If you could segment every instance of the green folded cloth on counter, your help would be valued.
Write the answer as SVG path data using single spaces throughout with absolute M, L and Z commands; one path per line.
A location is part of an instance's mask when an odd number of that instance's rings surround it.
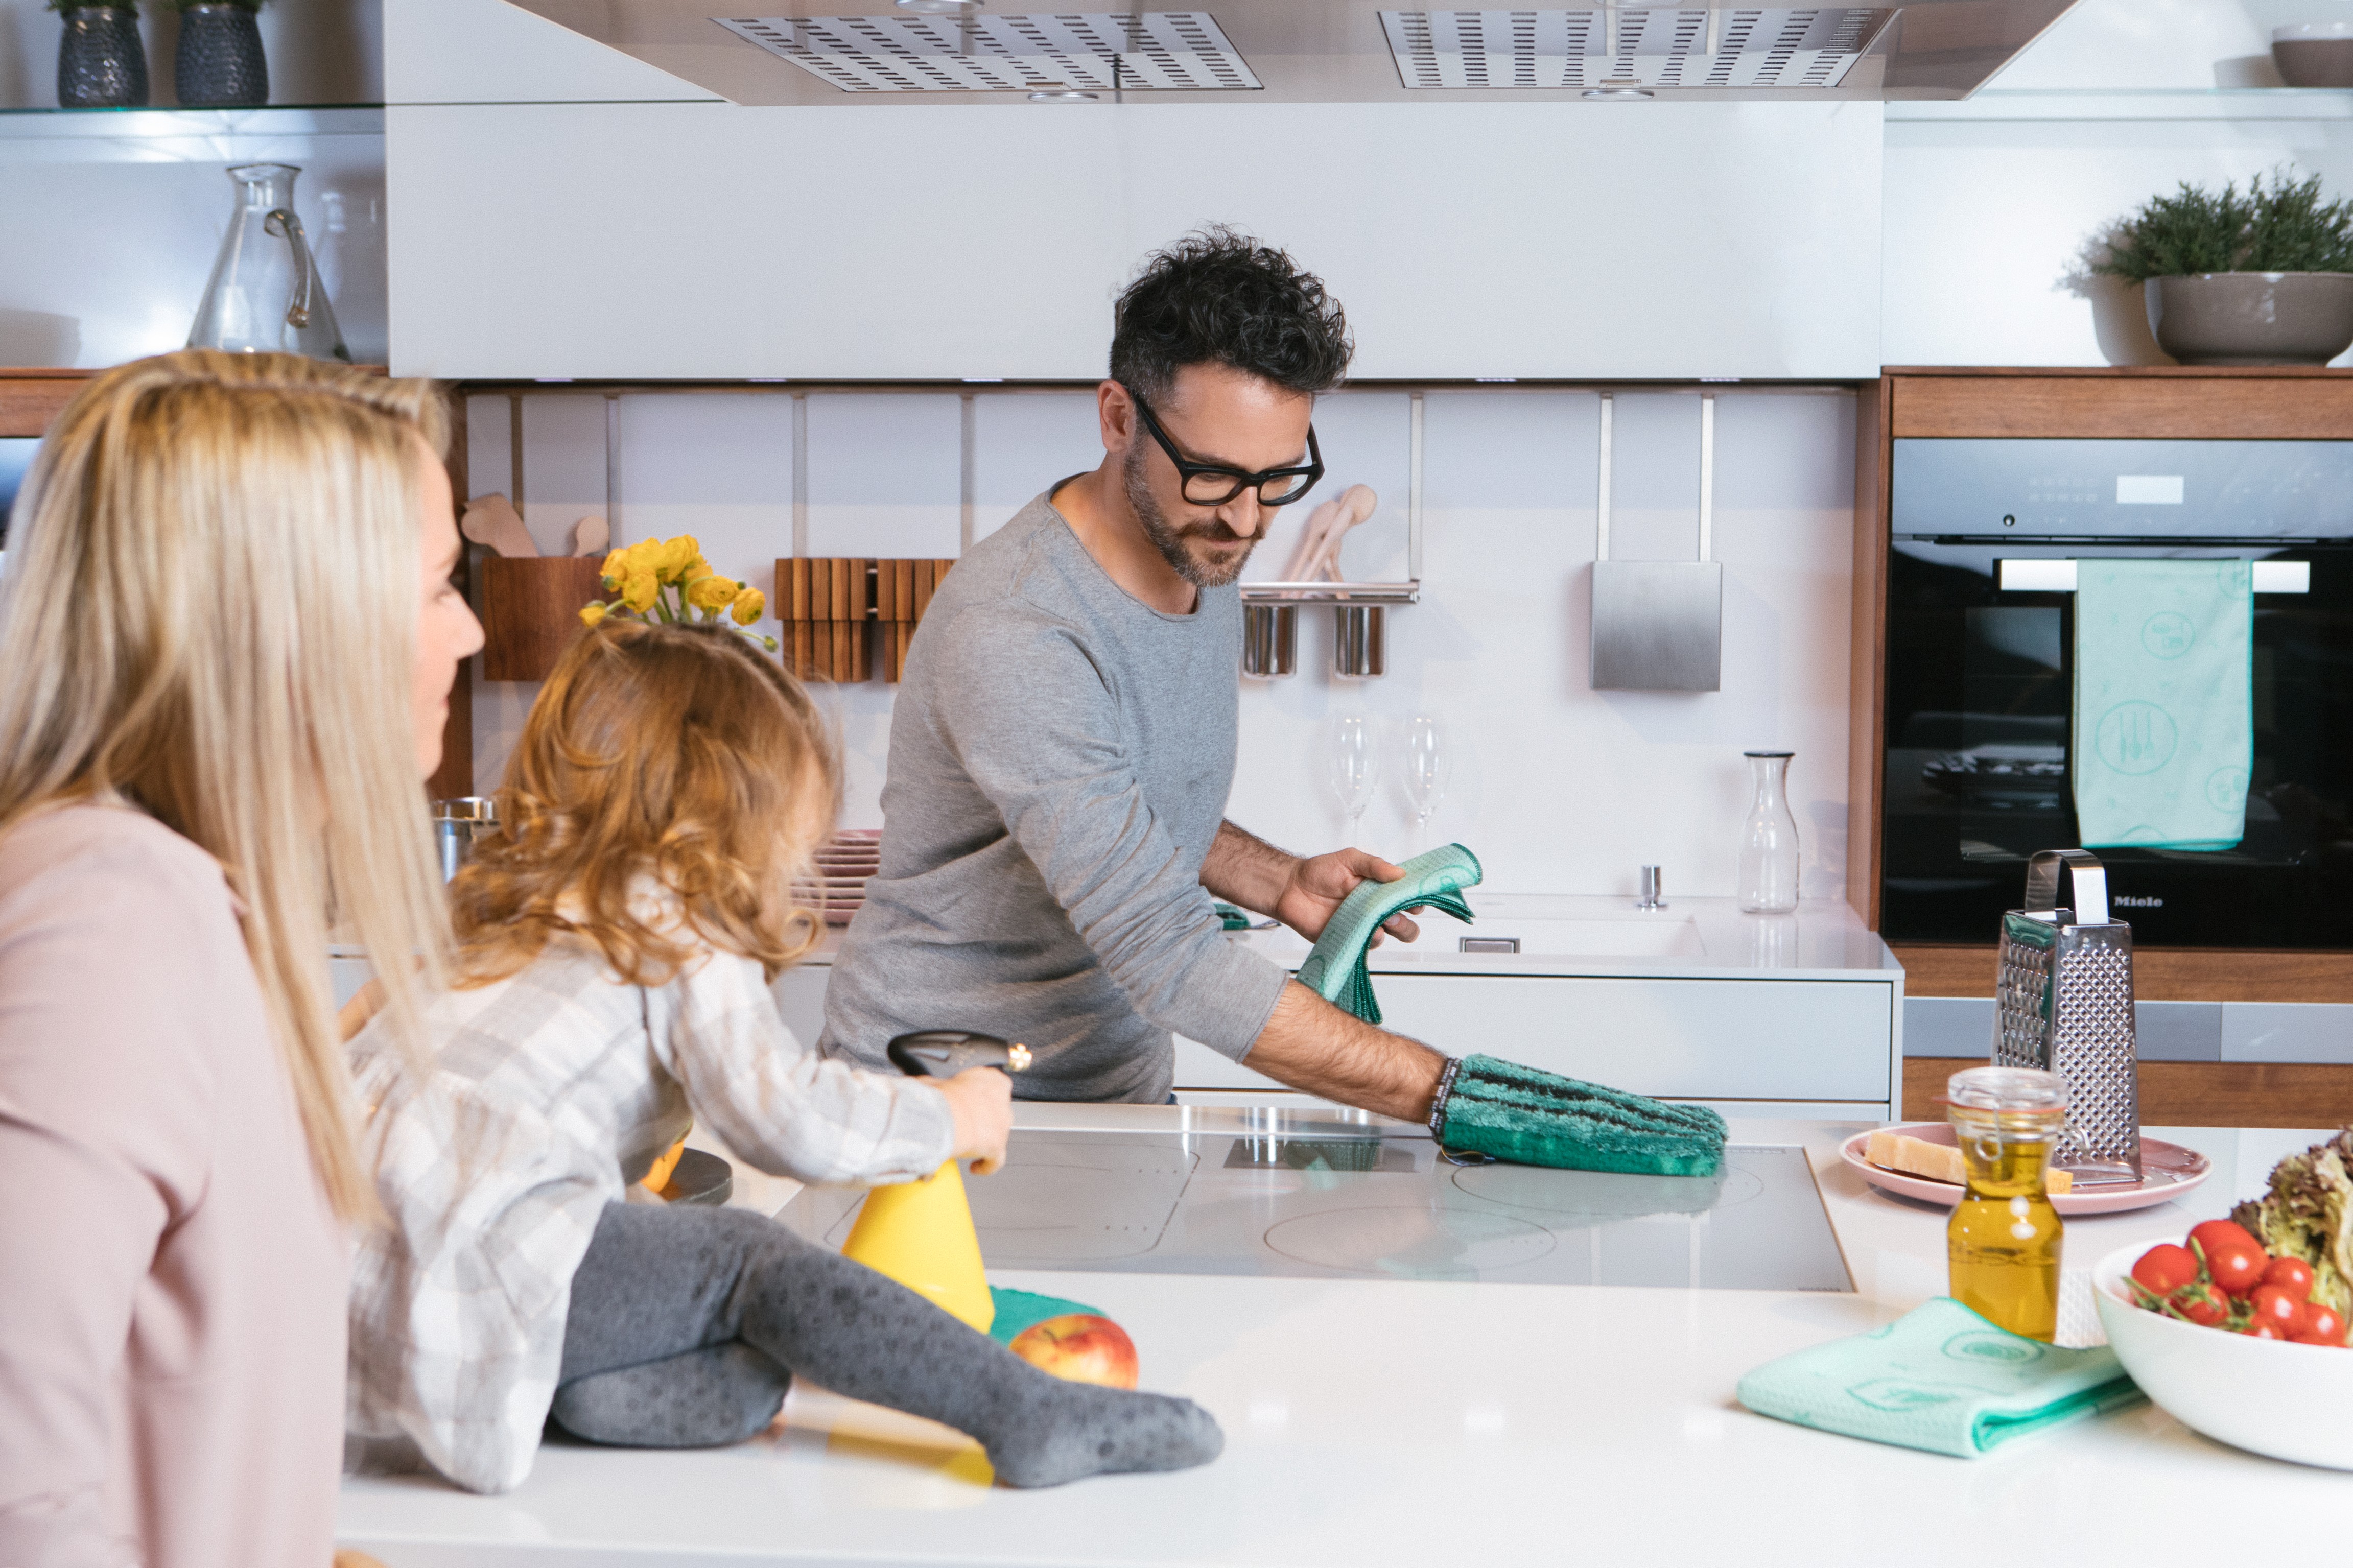
M 989 1331 L 990 1337 L 1008 1346 L 1022 1332 L 1039 1323 L 1070 1314 L 1106 1316 L 1099 1308 L 1042 1294 L 993 1286 L 989 1287 L 996 1312 Z
M 2131 846 L 2207 851 L 2232 848 L 2242 837 L 2253 749 L 2252 569 L 2248 561 L 2084 560 L 2077 564 L 2073 739 L 2073 791 L 2083 847 Z
M 1460 890 L 1479 883 L 1483 872 L 1475 856 L 1456 843 L 1433 849 L 1402 863 L 1403 878 L 1391 882 L 1362 881 L 1341 903 L 1296 974 L 1299 982 L 1367 1023 L 1379 1025 L 1382 1014 L 1373 992 L 1366 963 L 1368 947 L 1384 921 L 1402 910 L 1420 906 L 1434 908 L 1469 923 L 1473 917 Z
M 1951 1298 L 1937 1298 L 1878 1330 L 1781 1357 L 1751 1372 L 1736 1388 L 1741 1404 L 1760 1414 L 1821 1430 L 1963 1458 L 1980 1457 L 2018 1437 L 2123 1406 L 2142 1396 L 2109 1348 L 2063 1349 L 2007 1332 Z
M 1235 905 L 1220 900 L 1213 900 L 1213 910 L 1219 918 L 1222 930 L 1229 931 L 1250 930 L 1253 922 L 1249 913 Z
M 1449 1152 L 1482 1153 L 1494 1160 L 1555 1168 L 1673 1176 L 1711 1177 L 1720 1171 L 1727 1131 L 1723 1117 L 1707 1107 L 1662 1101 L 1483 1056 L 1471 1056 L 1449 1066 L 1431 1121 L 1433 1134 Z

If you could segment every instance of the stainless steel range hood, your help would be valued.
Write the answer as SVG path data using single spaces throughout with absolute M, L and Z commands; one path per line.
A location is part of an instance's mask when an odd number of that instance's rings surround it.
M 2073 5 L 2074 0 L 1915 0 L 1903 5 L 1778 7 L 1639 4 L 1533 11 L 1392 10 L 1365 0 L 1226 0 L 1212 10 L 1031 14 L 1011 0 L 754 0 L 755 13 L 714 15 L 714 0 L 515 0 L 523 8 L 743 105 L 825 105 L 987 100 L 1327 102 L 1958 99 L 1972 93 Z

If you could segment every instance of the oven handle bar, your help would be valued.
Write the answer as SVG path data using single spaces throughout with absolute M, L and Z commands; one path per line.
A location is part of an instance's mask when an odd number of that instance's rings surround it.
M 1998 561 L 1999 591 L 2073 593 L 2077 589 L 2077 562 L 2071 559 L 2004 559 Z M 2253 593 L 2305 595 L 2310 592 L 2310 563 L 2296 561 L 2257 561 L 2251 563 Z

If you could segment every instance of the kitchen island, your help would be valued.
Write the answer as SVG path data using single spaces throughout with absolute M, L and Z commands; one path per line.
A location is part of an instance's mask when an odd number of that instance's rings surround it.
M 1751 1415 L 1733 1399 L 1739 1376 L 1767 1358 L 1884 1323 L 1944 1289 L 1943 1212 L 1873 1191 L 1840 1163 L 1836 1148 L 1855 1124 L 1736 1120 L 1735 1144 L 1803 1150 L 1852 1290 L 1598 1286 L 1453 1279 L 1126 1272 L 1110 1259 L 1079 1271 L 995 1270 L 996 1282 L 1096 1303 L 1131 1330 L 1149 1387 L 1198 1398 L 1224 1424 L 1229 1447 L 1215 1465 L 1175 1476 L 1107 1478 L 1037 1494 L 989 1489 L 976 1447 L 939 1427 L 797 1388 L 770 1434 L 737 1448 L 689 1452 L 603 1450 L 550 1442 L 525 1486 L 504 1497 L 474 1497 L 422 1478 L 347 1479 L 341 1537 L 399 1568 L 589 1565 L 1225 1563 L 1324 1564 L 1757 1563 L 1981 1563 L 1988 1559 L 2118 1563 L 2175 1561 L 2189 1543 L 2219 1544 L 2217 1507 L 2260 1531 L 2268 1562 L 2339 1554 L 2350 1477 L 2260 1458 L 2212 1443 L 2144 1404 L 1968 1462 L 1833 1436 Z M 2281 1130 L 2152 1129 L 2210 1157 L 2214 1176 L 2180 1203 L 2068 1224 L 2071 1274 L 2127 1242 L 2172 1238 L 2260 1187 L 2274 1162 L 2321 1135 Z M 1022 1105 L 1016 1126 L 1032 1134 L 1225 1134 L 1255 1127 L 1250 1112 L 1179 1108 Z M 1336 1112 L 1287 1122 L 1290 1134 L 1410 1138 L 1413 1131 Z M 1345 1184 L 1356 1173 L 1317 1170 L 1315 1181 Z

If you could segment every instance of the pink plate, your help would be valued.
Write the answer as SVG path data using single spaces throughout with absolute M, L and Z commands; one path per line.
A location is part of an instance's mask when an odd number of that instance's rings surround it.
M 2090 1186 L 2052 1197 L 2054 1208 L 2063 1216 L 2108 1214 L 2144 1208 L 2178 1198 L 2205 1182 L 2212 1168 L 2204 1155 L 2176 1144 L 2145 1136 L 2141 1140 L 2144 1179 L 2136 1184 Z M 1963 1189 L 1956 1184 L 1873 1165 L 1863 1157 L 1870 1133 L 1857 1133 L 1841 1144 L 1841 1157 L 1868 1183 L 1892 1193 L 1946 1207 L 1957 1203 Z M 1948 1122 L 1897 1123 L 1884 1130 L 1949 1146 L 1957 1141 Z

